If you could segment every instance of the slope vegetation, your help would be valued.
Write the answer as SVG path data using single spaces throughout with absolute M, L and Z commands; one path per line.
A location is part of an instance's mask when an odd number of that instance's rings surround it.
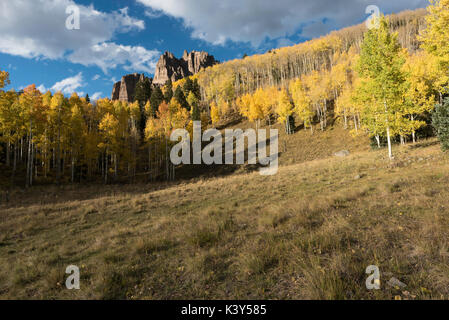
M 47 204 L 37 188 L 32 194 L 15 195 L 14 205 L 1 206 L 0 244 L 0 298 L 111 298 L 180 299 L 184 298 L 357 299 L 361 298 L 404 299 L 449 298 L 449 221 L 448 160 L 433 139 L 413 146 L 397 147 L 395 163 L 388 162 L 384 150 L 356 152 L 346 158 L 325 158 L 281 167 L 277 176 L 263 177 L 256 173 L 237 174 L 222 178 L 204 179 L 147 191 L 132 186 L 93 188 L 60 191 L 45 189 L 46 195 L 54 200 Z M 71 263 L 81 268 L 81 290 L 75 292 L 64 289 L 65 269 Z M 382 288 L 378 291 L 367 291 L 365 270 L 370 264 L 380 267 Z M 408 286 L 404 289 L 391 287 L 385 282 L 395 276 Z

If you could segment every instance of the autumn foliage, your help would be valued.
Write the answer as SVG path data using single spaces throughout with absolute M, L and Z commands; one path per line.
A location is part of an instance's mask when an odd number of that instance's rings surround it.
M 421 10 L 405 13 L 382 19 L 380 29 L 367 30 L 364 26 L 351 27 L 296 46 L 272 50 L 264 54 L 228 62 L 208 68 L 193 76 L 147 92 L 143 84 L 135 103 L 101 99 L 93 103 L 74 94 L 68 98 L 61 93 L 39 92 L 34 85 L 20 91 L 0 91 L 0 138 L 4 155 L 4 164 L 11 170 L 11 183 L 15 184 L 18 168 L 25 168 L 25 186 L 31 186 L 36 178 L 57 183 L 95 180 L 100 178 L 106 183 L 114 181 L 133 181 L 141 174 L 151 181 L 158 179 L 175 180 L 175 167 L 169 162 L 169 151 L 172 144 L 169 138 L 174 129 L 183 128 L 191 132 L 193 121 L 201 121 L 204 127 L 227 123 L 229 118 L 236 115 L 247 119 L 258 128 L 278 122 L 283 124 L 288 135 L 302 128 L 313 134 L 315 130 L 326 130 L 331 123 L 337 122 L 354 135 L 368 133 L 381 148 L 381 142 L 387 140 L 389 147 L 395 138 L 403 143 L 417 140 L 419 130 L 428 124 L 435 103 L 443 101 L 449 79 L 448 23 L 449 0 L 432 1 L 428 16 Z M 0 89 L 9 84 L 9 73 L 0 71 Z

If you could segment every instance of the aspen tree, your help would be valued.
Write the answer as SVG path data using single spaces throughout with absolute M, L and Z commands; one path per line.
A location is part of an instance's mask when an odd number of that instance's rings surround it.
M 294 128 L 292 128 L 291 123 L 291 118 L 293 114 L 293 106 L 287 91 L 284 88 L 280 93 L 279 95 L 278 104 L 276 111 L 277 115 L 278 115 L 278 119 L 280 122 L 285 124 L 285 129 L 287 134 L 293 134 L 293 132 Z
M 361 86 L 368 97 L 373 97 L 369 99 L 371 107 L 366 115 L 368 117 L 379 120 L 385 123 L 385 133 L 387 138 L 389 158 L 393 160 L 391 137 L 395 130 L 395 118 L 400 110 L 401 104 L 406 82 L 402 69 L 405 62 L 404 56 L 397 39 L 397 34 L 393 34 L 389 31 L 387 19 L 382 17 L 380 21 L 380 25 L 379 29 L 370 29 L 365 35 L 357 68 L 358 73 L 362 79 Z
M 314 112 L 312 108 L 312 104 L 311 100 L 307 94 L 304 87 L 303 83 L 300 79 L 296 79 L 290 83 L 290 87 L 289 89 L 295 106 L 294 111 L 298 117 L 304 123 L 304 127 L 306 130 L 309 126 L 311 131 L 313 134 L 313 120 Z

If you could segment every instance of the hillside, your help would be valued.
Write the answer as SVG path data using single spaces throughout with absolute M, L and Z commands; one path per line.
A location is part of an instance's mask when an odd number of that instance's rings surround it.
M 359 151 L 346 158 L 327 158 L 281 167 L 278 175 L 264 178 L 257 173 L 242 174 L 173 185 L 160 190 L 152 190 L 142 186 L 119 186 L 54 189 L 34 189 L 26 194 L 16 195 L 10 206 L 1 206 L 0 243 L 0 265 L 12 267 L 0 269 L 0 298 L 57 298 L 200 299 L 204 298 L 235 299 L 370 299 L 406 299 L 449 298 L 448 221 L 449 193 L 447 186 L 449 162 L 434 139 L 412 146 L 395 148 L 396 161 L 390 165 L 383 151 Z M 81 291 L 73 292 L 63 289 L 65 266 L 74 263 L 81 267 Z M 380 267 L 382 290 L 371 292 L 365 289 L 366 267 L 373 264 Z M 407 284 L 407 289 L 398 290 L 385 284 L 393 276 Z
M 448 65 L 449 0 L 430 5 L 427 17 L 425 10 L 408 11 L 379 19 L 379 26 L 368 31 L 363 23 L 305 43 L 219 64 L 206 52 L 186 52 L 181 60 L 166 52 L 161 58 L 155 82 L 141 73 L 130 74 L 114 85 L 113 97 L 91 101 L 74 93 L 67 98 L 62 91 L 44 93 L 33 84 L 20 91 L 0 91 L 0 299 L 235 299 L 343 299 L 410 300 L 449 299 L 449 129 Z M 227 129 L 278 129 L 278 150 L 269 147 L 279 158 L 279 171 L 273 176 L 260 175 L 266 149 L 260 149 L 267 136 L 260 131 L 239 150 L 238 141 L 221 139 Z M 72 265 L 79 266 L 81 290 L 66 290 L 66 267 Z M 368 265 L 380 269 L 380 290 L 370 290 L 366 285 Z M 236 161 L 245 152 L 245 164 L 222 165 L 225 152 L 232 144 Z M 0 86 L 9 83 L 9 73 L 0 71 Z M 250 145 L 256 146 L 257 162 L 249 161 Z M 195 162 L 180 160 L 180 152 L 188 158 L 203 151 Z M 199 122 L 203 131 L 198 139 Z
M 302 43 L 293 46 L 270 50 L 266 53 L 247 57 L 243 59 L 237 59 L 208 68 L 199 73 L 198 78 L 203 90 L 203 99 L 207 101 L 220 99 L 231 100 L 236 97 L 265 86 L 288 86 L 289 81 L 315 71 L 330 70 L 335 63 L 334 58 L 336 54 L 347 52 L 352 48 L 359 52 L 364 35 L 367 30 L 365 23 L 332 32 L 328 35 Z M 426 8 L 412 11 L 406 11 L 388 16 L 391 32 L 398 32 L 398 40 L 401 46 L 413 52 L 417 50 L 419 46 L 418 35 L 425 27 Z
M 47 184 L 90 183 L 124 183 L 174 181 L 178 178 L 202 177 L 204 169 L 196 167 L 174 167 L 170 161 L 168 149 L 174 146 L 169 136 L 177 129 L 191 130 L 194 121 L 202 120 L 203 128 L 225 127 L 238 124 L 242 129 L 272 124 L 281 130 L 281 123 L 289 133 L 300 133 L 295 137 L 281 136 L 280 145 L 284 163 L 292 164 L 332 154 L 340 149 L 360 150 L 363 145 L 352 138 L 353 134 L 365 133 L 380 142 L 387 137 L 386 129 L 381 131 L 386 117 L 390 118 L 392 138 L 403 143 L 431 135 L 429 128 L 429 115 L 437 97 L 442 100 L 446 76 L 443 69 L 438 67 L 438 58 L 422 51 L 416 52 L 418 34 L 424 25 L 425 9 L 393 15 L 385 20 L 385 32 L 397 31 L 391 59 L 398 59 L 397 77 L 402 83 L 390 83 L 389 87 L 398 86 L 404 91 L 398 93 L 391 105 L 400 106 L 379 117 L 379 99 L 358 94 L 366 89 L 362 88 L 363 78 L 357 71 L 357 62 L 361 57 L 360 46 L 367 27 L 361 25 L 334 32 L 327 36 L 294 46 L 269 51 L 265 54 L 219 64 L 205 52 L 185 53 L 181 61 L 168 53 L 162 56 L 159 64 L 158 79 L 162 79 L 172 60 L 174 70 L 183 65 L 181 74 L 167 73 L 174 81 L 187 75 L 194 75 L 161 87 L 152 85 L 151 79 L 137 73 L 123 77 L 122 81 L 114 85 L 113 99 L 100 99 L 93 102 L 74 93 L 68 98 L 61 92 L 40 92 L 35 85 L 30 85 L 21 92 L 9 91 L 1 96 L 0 116 L 2 140 L 0 149 L 1 189 Z M 240 169 L 235 167 L 210 167 L 205 170 L 216 175 L 228 174 Z M 339 143 L 326 147 L 328 141 L 320 139 L 336 132 L 340 138 Z M 294 151 L 299 148 L 308 148 L 307 157 L 296 156 Z M 308 129 L 315 134 L 308 137 Z M 401 47 L 410 48 L 407 53 Z

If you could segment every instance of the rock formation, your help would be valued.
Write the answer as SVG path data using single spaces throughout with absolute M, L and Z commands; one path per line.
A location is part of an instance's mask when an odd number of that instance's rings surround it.
M 146 79 L 144 74 L 133 73 L 135 74 L 130 74 L 122 77 L 121 81 L 114 84 L 112 94 L 112 100 L 117 100 L 129 102 L 134 102 L 134 93 L 137 83 L 141 80 Z M 150 81 L 151 83 L 151 78 Z
M 154 79 L 149 79 L 153 86 L 163 86 L 170 79 L 174 82 L 197 73 L 202 69 L 212 66 L 219 63 L 214 57 L 206 52 L 201 52 L 193 51 L 189 53 L 185 50 L 182 59 L 177 59 L 172 53 L 166 52 L 161 56 L 157 64 Z M 112 92 L 112 100 L 118 100 L 122 101 L 133 102 L 135 88 L 139 80 L 143 80 L 146 75 L 135 73 L 122 77 L 121 81 L 114 84 Z
M 161 56 L 157 64 L 153 83 L 156 85 L 164 85 L 170 78 L 173 82 L 198 73 L 201 69 L 209 67 L 219 63 L 214 57 L 205 52 L 201 52 L 193 51 L 189 53 L 185 50 L 182 59 L 177 59 L 172 53 L 166 52 Z

